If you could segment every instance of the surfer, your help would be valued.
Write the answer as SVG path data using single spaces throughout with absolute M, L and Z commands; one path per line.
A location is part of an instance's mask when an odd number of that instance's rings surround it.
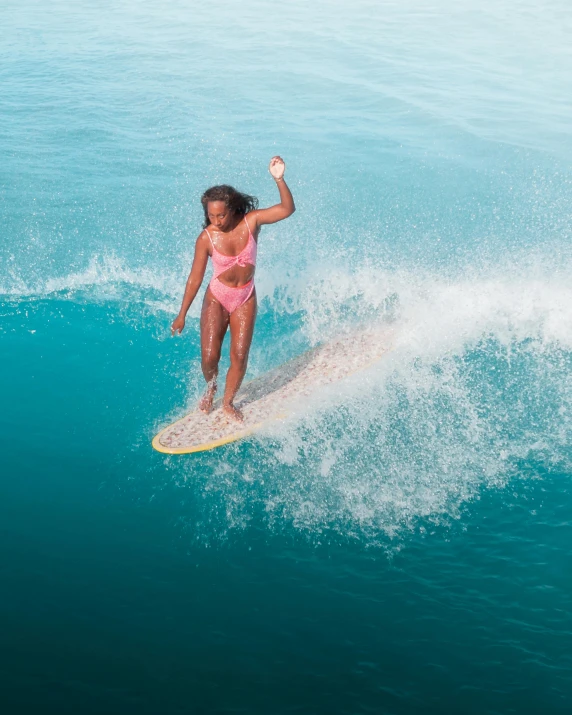
M 285 163 L 278 155 L 270 160 L 269 171 L 277 184 L 281 202 L 267 209 L 258 209 L 258 199 L 242 193 L 227 185 L 210 187 L 201 198 L 205 218 L 204 229 L 197 239 L 192 267 L 188 278 L 180 311 L 171 328 L 172 335 L 182 332 L 185 326 L 185 317 L 202 283 L 210 255 L 213 265 L 213 275 L 204 297 L 200 321 L 202 371 L 208 388 L 200 401 L 199 408 L 206 413 L 211 412 L 217 387 L 218 368 L 223 340 L 228 328 L 231 334 L 230 357 L 231 363 L 227 376 L 222 408 L 226 414 L 238 421 L 243 419 L 241 411 L 234 406 L 233 401 L 245 375 L 257 310 L 257 301 L 254 283 L 258 235 L 262 225 L 275 223 L 287 218 L 294 213 L 295 207 L 292 195 L 284 179 Z

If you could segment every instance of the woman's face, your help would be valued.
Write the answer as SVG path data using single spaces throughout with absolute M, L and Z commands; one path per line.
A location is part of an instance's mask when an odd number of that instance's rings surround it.
M 232 223 L 232 214 L 224 201 L 212 201 L 207 203 L 208 218 L 210 222 L 216 229 L 224 231 L 230 227 Z

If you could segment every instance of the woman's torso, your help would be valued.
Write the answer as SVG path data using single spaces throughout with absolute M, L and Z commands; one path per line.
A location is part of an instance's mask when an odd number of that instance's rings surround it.
M 257 242 L 255 237 L 251 232 L 247 217 L 240 221 L 233 231 L 225 234 L 209 226 L 207 233 L 211 241 L 211 257 L 215 271 L 215 279 L 230 287 L 239 287 L 245 285 L 253 278 L 255 270 Z

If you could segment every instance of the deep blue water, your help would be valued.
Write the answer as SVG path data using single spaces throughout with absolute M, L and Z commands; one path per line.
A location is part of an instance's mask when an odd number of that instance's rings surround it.
M 0 694 L 2 713 L 476 713 L 568 713 L 572 706 L 572 466 L 571 433 L 572 357 L 571 180 L 572 12 L 563 0 L 462 2 L 267 2 L 25 2 L 2 5 L 0 133 L 0 375 L 2 454 L 0 513 Z M 195 456 L 167 457 L 151 451 L 150 440 L 159 428 L 194 405 L 201 390 L 197 299 L 181 338 L 169 338 L 201 225 L 200 193 L 211 184 L 229 182 L 271 204 L 277 195 L 266 165 L 276 152 L 284 157 L 298 212 L 261 233 L 257 281 L 260 309 L 248 373 L 252 378 L 357 323 L 394 330 L 394 350 L 376 366 L 310 401 L 303 412 L 249 440 Z

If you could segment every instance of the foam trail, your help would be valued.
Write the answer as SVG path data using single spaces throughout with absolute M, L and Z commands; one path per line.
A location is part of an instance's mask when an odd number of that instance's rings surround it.
M 315 312 L 309 311 L 305 328 L 312 343 L 348 322 L 339 307 L 351 303 L 353 315 L 363 320 L 374 315 L 392 323 L 394 350 L 371 369 L 314 396 L 289 420 L 269 426 L 258 438 L 254 457 L 240 473 L 234 467 L 240 444 L 215 455 L 212 466 L 206 461 L 205 487 L 225 500 L 225 527 L 244 527 L 257 510 L 275 529 L 289 524 L 319 540 L 335 534 L 398 547 L 409 529 L 426 530 L 459 518 L 462 510 L 486 488 L 505 486 L 511 479 L 572 467 L 570 406 L 572 399 L 572 291 L 564 274 L 553 274 L 532 261 L 529 273 L 491 269 L 487 278 L 474 273 L 456 278 L 398 272 L 361 271 L 359 284 L 347 277 L 342 280 L 314 282 L 298 298 L 300 305 L 322 298 Z

